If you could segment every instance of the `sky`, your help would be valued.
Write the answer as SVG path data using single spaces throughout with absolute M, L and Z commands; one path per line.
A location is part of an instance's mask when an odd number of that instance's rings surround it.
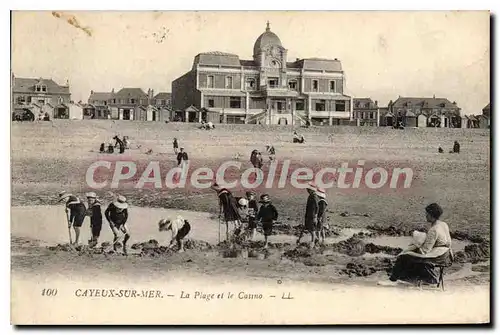
M 456 102 L 462 109 L 462 114 L 480 114 L 483 107 L 490 102 L 490 28 L 489 13 L 485 11 L 384 12 L 280 11 L 193 12 L 127 11 L 118 12 L 106 11 L 58 12 L 55 16 L 52 11 L 21 12 L 15 11 L 12 15 L 12 70 L 16 77 L 51 78 L 63 85 L 68 79 L 73 101 L 87 101 L 90 91 L 116 91 L 123 87 L 140 87 L 146 92 L 150 87 L 156 92 L 171 92 L 171 82 L 191 69 L 194 57 L 200 52 L 219 51 L 237 54 L 242 59 L 252 59 L 254 41 L 265 31 L 266 21 L 288 51 L 288 61 L 307 57 L 337 58 L 341 61 L 346 79 L 346 94 L 356 97 L 370 97 L 382 107 L 399 96 L 420 97 L 443 97 Z

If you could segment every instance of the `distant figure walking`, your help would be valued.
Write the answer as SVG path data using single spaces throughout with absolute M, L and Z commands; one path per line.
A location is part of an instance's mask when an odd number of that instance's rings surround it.
M 112 202 L 107 208 L 105 212 L 105 216 L 110 225 L 110 227 L 114 235 L 113 246 L 114 250 L 117 251 L 117 246 L 119 239 L 118 235 L 120 231 L 124 234 L 123 247 L 123 253 L 127 256 L 127 248 L 126 246 L 127 242 L 130 238 L 130 236 L 126 223 L 128 219 L 128 205 L 124 196 L 119 195 L 116 201 Z
M 101 143 L 99 151 L 101 153 L 105 153 L 106 149 L 105 151 L 105 143 Z
M 186 164 L 188 163 L 189 157 L 188 159 L 188 155 L 184 150 L 184 148 L 180 148 L 180 152 L 177 155 L 177 160 L 178 166 L 182 167 Z
M 173 141 L 173 149 L 175 154 L 177 155 L 179 150 L 178 151 L 179 147 L 179 146 L 177 138 L 174 138 Z
M 256 150 L 253 150 L 250 157 L 250 161 L 252 164 L 254 168 L 262 168 L 263 162 L 262 156 L 260 152 L 259 151 L 255 149 Z
M 117 136 L 114 136 L 113 138 L 115 141 L 115 148 L 119 146 L 119 153 L 122 154 L 124 153 L 125 149 L 125 145 L 123 141 Z
M 460 153 L 460 145 L 458 141 L 455 141 L 454 144 L 453 149 L 453 153 Z
M 443 153 L 444 151 L 441 146 L 440 148 L 439 146 L 438 151 L 439 153 Z

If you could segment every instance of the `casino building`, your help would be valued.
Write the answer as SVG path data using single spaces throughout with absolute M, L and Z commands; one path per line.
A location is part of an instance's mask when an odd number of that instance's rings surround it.
M 266 30 L 255 41 L 252 60 L 241 60 L 238 55 L 219 52 L 211 52 L 201 53 L 195 56 L 191 70 L 172 82 L 172 106 L 179 118 L 186 122 L 199 122 L 208 114 L 219 113 L 220 122 L 228 123 L 304 125 L 308 122 L 318 125 L 336 125 L 348 123 L 351 118 L 352 98 L 344 94 L 345 78 L 341 63 L 338 59 L 326 59 L 314 58 L 298 59 L 293 62 L 287 62 L 288 50 L 284 48 L 278 36 L 271 31 L 268 21 Z

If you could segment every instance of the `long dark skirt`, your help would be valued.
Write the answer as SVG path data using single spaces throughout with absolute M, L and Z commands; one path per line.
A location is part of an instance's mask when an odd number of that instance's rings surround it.
M 398 257 L 392 271 L 390 278 L 391 281 L 395 281 L 399 280 L 412 282 L 421 281 L 430 284 L 437 284 L 439 279 L 439 275 L 436 268 L 438 266 L 449 266 L 451 263 L 450 253 L 448 252 L 445 254 L 435 258 L 422 258 L 411 255 L 403 254 Z

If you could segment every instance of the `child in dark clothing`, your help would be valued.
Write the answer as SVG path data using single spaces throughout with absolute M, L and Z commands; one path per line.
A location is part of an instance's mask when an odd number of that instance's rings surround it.
M 271 203 L 269 196 L 270 195 L 264 194 L 260 197 L 261 199 L 261 206 L 256 218 L 257 221 L 261 220 L 265 238 L 265 244 L 264 248 L 268 248 L 268 236 L 272 235 L 272 230 L 274 221 L 276 221 L 278 217 L 278 213 L 275 207 Z
M 97 198 L 96 193 L 92 192 L 88 192 L 86 196 L 88 200 L 88 204 L 87 215 L 90 216 L 90 220 L 91 232 L 92 236 L 89 242 L 89 247 L 92 248 L 97 245 L 100 234 L 102 227 L 102 217 L 101 204 Z

